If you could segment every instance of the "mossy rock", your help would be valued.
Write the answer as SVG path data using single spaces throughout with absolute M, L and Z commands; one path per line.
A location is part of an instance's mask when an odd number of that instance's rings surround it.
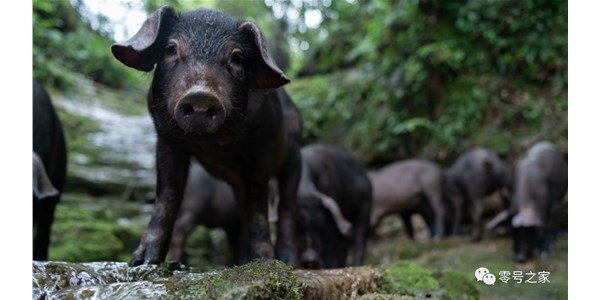
M 417 299 L 416 297 L 404 295 L 384 294 L 374 293 L 370 293 L 368 294 L 363 295 L 358 299 L 363 300 L 412 300 Z
M 472 276 L 469 276 L 463 273 L 455 272 L 451 271 L 447 271 L 447 272 L 435 274 L 434 276 L 438 281 L 441 287 L 444 291 L 444 297 L 450 299 L 456 299 L 475 300 L 480 298 L 480 288 L 475 282 Z
M 277 260 L 258 259 L 248 264 L 227 269 L 220 271 L 194 275 L 190 274 L 173 278 L 166 283 L 168 295 L 177 298 L 212 299 L 301 299 L 302 295 L 298 284 L 296 278 L 292 272 L 292 268 Z
M 422 298 L 445 299 L 466 299 L 471 300 L 480 298 L 480 291 L 472 278 L 464 274 L 456 272 L 447 272 L 435 274 L 410 262 L 401 261 L 392 265 L 384 267 L 382 276 L 379 281 L 379 288 L 375 294 L 367 295 L 363 296 L 363 299 L 411 299 L 410 297 Z M 411 296 L 408 298 L 398 298 L 398 296 Z
M 33 262 L 33 298 L 82 299 L 98 298 L 103 299 L 302 299 L 302 293 L 291 268 L 280 261 L 260 259 L 245 265 L 224 270 L 204 273 L 195 273 L 193 269 L 174 263 L 166 263 L 159 265 L 129 267 L 124 263 L 99 262 L 93 263 Z
M 380 287 L 378 292 L 385 294 L 392 294 L 413 296 L 421 298 L 428 297 L 435 297 L 439 298 L 442 296 L 439 282 L 435 279 L 430 271 L 417 266 L 415 264 L 408 262 L 402 261 L 389 266 L 385 267 L 383 271 L 383 276 L 380 281 Z

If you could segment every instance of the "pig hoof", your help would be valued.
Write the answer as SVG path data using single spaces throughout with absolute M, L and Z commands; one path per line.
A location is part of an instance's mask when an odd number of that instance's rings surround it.
M 295 256 L 296 255 L 290 254 L 283 254 L 277 256 L 277 259 L 294 268 L 300 267 L 298 261 Z
M 144 259 L 132 258 L 129 263 L 129 266 L 132 267 L 142 265 L 157 265 L 161 263 L 162 263 L 162 261 L 158 259 Z
M 132 258 L 129 263 L 129 266 L 132 267 L 141 265 L 158 264 L 162 263 L 163 261 L 155 257 L 150 257 L 150 255 L 148 255 L 148 252 L 145 247 L 140 246 L 141 249 L 139 249 L 133 253 Z
M 136 258 L 132 258 L 129 263 L 129 266 L 132 267 L 138 266 L 143 264 L 143 260 L 137 259 Z

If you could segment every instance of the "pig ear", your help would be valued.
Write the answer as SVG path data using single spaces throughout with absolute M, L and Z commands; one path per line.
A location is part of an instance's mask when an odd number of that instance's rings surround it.
M 34 151 L 33 153 L 33 178 L 32 182 L 33 190 L 33 194 L 37 200 L 42 199 L 49 197 L 52 197 L 58 195 L 59 191 L 53 186 L 48 177 L 43 164 L 41 160 Z
M 330 211 L 339 230 L 344 236 L 351 237 L 352 225 L 343 215 L 336 201 L 323 193 L 317 192 L 322 204 Z
M 543 222 L 542 221 L 539 217 L 537 213 L 531 208 L 525 208 L 527 209 L 522 209 L 518 214 L 513 217 L 512 222 L 512 226 L 515 227 L 526 227 L 541 226 Z
M 267 47 L 265 39 L 261 31 L 254 23 L 248 22 L 244 22 L 239 26 L 238 30 L 243 33 L 250 35 L 259 53 L 259 59 L 258 68 L 250 80 L 250 88 L 260 89 L 277 88 L 290 82 L 290 81 L 279 68 L 272 59 Z
M 509 209 L 505 209 L 496 215 L 492 220 L 487 223 L 486 222 L 485 229 L 487 230 L 491 230 L 495 228 L 503 222 L 507 220 L 511 217 Z
M 147 72 L 153 69 L 157 58 L 154 46 L 158 36 L 165 22 L 168 18 L 175 17 L 176 13 L 172 7 L 168 6 L 162 6 L 147 18 L 138 32 L 131 38 L 124 42 L 114 44 L 111 49 L 114 56 L 120 61 L 127 66 L 138 70 Z

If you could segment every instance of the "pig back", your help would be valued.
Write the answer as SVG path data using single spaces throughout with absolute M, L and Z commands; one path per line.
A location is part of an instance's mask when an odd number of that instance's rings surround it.
M 530 148 L 519 162 L 517 166 L 514 204 L 518 207 L 519 211 L 525 211 L 531 208 L 535 209 L 541 213 L 550 208 L 544 208 L 551 206 L 562 198 L 566 192 L 567 186 L 567 165 L 561 152 L 553 145 L 550 142 L 544 141 L 537 143 Z
M 386 166 L 379 170 L 370 174 L 371 181 L 373 186 L 373 196 L 374 210 L 385 208 L 385 211 L 399 212 L 408 210 L 418 204 L 419 199 L 419 195 L 431 192 L 439 193 L 441 190 L 442 173 L 440 168 L 434 163 L 427 160 L 417 159 L 410 159 L 395 162 Z
M 509 176 L 508 168 L 503 160 L 499 157 L 497 153 L 487 148 L 478 147 L 470 150 L 462 154 L 448 170 L 446 174 L 449 181 L 457 185 L 463 190 L 473 197 L 482 197 L 487 196 L 495 191 L 508 186 Z
M 305 161 L 317 189 L 337 201 L 341 210 L 343 215 L 349 220 L 355 220 L 359 218 L 362 210 L 367 207 L 370 211 L 372 187 L 366 171 L 360 162 L 349 153 L 342 149 L 334 146 L 321 144 L 316 144 L 303 147 L 301 151 L 302 157 Z

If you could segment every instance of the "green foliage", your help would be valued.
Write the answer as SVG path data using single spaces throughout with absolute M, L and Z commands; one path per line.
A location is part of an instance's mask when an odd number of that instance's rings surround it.
M 449 299 L 462 299 L 475 300 L 480 299 L 480 288 L 473 279 L 474 278 L 463 273 L 448 271 L 443 273 L 434 275 L 437 279 L 439 283 L 441 288 L 444 289 L 446 298 Z
M 302 112 L 306 129 L 306 142 L 329 141 L 328 132 L 343 133 L 336 142 L 355 150 L 368 163 L 426 154 L 435 158 L 444 158 L 449 152 L 459 152 L 478 143 L 484 146 L 501 145 L 527 131 L 549 139 L 565 139 L 567 126 L 545 126 L 558 116 L 566 125 L 567 65 L 567 6 L 565 1 L 542 2 L 538 1 L 396 1 L 374 0 L 354 4 L 343 1 L 332 1 L 330 6 L 315 4 L 325 18 L 319 28 L 304 32 L 296 31 L 293 37 L 310 42 L 311 47 L 296 71 L 301 78 L 290 84 L 289 90 Z M 500 128 L 501 132 L 496 136 L 475 141 L 470 138 L 487 126 Z M 314 8 L 304 1 L 303 10 Z M 495 141 L 499 135 L 503 138 L 502 144 Z M 496 150 L 508 151 L 506 146 Z
M 414 296 L 420 298 L 430 297 L 433 295 L 438 293 L 440 289 L 440 285 L 429 270 L 419 267 L 410 262 L 400 261 L 390 266 L 386 266 L 384 270 L 384 277 L 381 279 L 379 292 L 391 294 L 405 295 Z
M 124 243 L 132 239 L 138 239 L 141 234 L 142 229 L 118 225 L 114 216 L 108 211 L 95 211 L 84 209 L 69 209 L 63 205 L 59 204 L 56 209 L 55 222 L 53 226 L 52 244 L 49 255 L 51 260 L 75 262 L 102 261 L 127 261 L 130 257 L 131 253 L 134 249 L 125 249 Z
M 76 84 L 72 72 L 83 75 L 95 81 L 118 88 L 137 88 L 139 79 L 135 71 L 125 67 L 114 58 L 110 50 L 113 41 L 108 37 L 109 33 L 92 30 L 89 24 L 82 20 L 78 10 L 71 5 L 68 0 L 51 1 L 47 0 L 33 0 L 33 75 L 47 86 L 55 86 L 61 88 L 75 88 Z
M 294 81 L 288 87 L 304 118 L 306 143 L 319 141 L 336 143 L 351 149 L 367 163 L 375 164 L 417 155 L 444 160 L 474 145 L 488 146 L 506 155 L 515 151 L 510 145 L 519 138 L 545 138 L 565 144 L 567 132 L 567 6 L 565 1 L 432 1 L 292 1 L 145 0 L 144 7 L 149 13 L 166 3 L 182 12 L 202 7 L 222 10 L 240 18 L 256 22 L 264 32 L 276 61 Z M 93 30 L 81 15 L 83 2 L 56 1 L 33 0 L 34 76 L 51 86 L 76 88 L 78 74 L 113 87 L 138 90 L 147 87 L 139 72 L 123 66 L 111 56 L 110 26 Z M 304 17 L 315 10 L 321 13 L 322 21 L 318 27 L 308 28 Z M 280 13 L 297 10 L 297 19 Z M 97 15 L 97 21 L 104 25 L 108 20 Z M 298 50 L 300 44 L 310 47 L 307 51 Z

